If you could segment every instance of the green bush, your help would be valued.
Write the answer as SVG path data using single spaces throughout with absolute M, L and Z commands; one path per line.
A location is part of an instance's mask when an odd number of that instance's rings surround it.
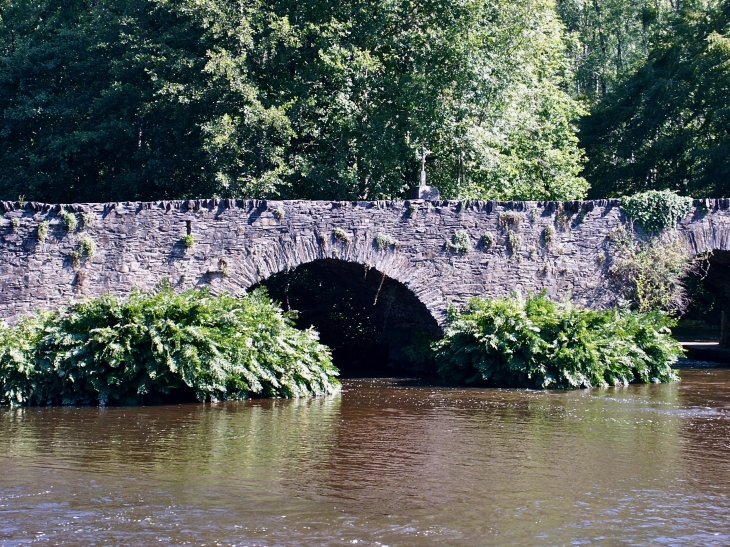
M 576 308 L 568 304 L 555 304 L 542 293 L 523 300 L 514 296 L 500 299 L 474 298 L 463 311 L 450 309 L 444 339 L 434 343 L 440 373 L 445 379 L 457 383 L 496 386 L 540 388 L 565 388 L 617 386 L 635 382 L 665 382 L 679 379 L 670 367 L 682 353 L 681 346 L 671 338 L 669 328 L 675 324 L 670 317 L 660 312 L 641 313 L 619 308 L 600 311 Z
M 64 211 L 59 214 L 64 225 L 69 232 L 73 232 L 77 226 L 77 219 L 75 214 L 71 212 Z
M 195 243 L 195 239 L 193 235 L 191 234 L 187 234 L 181 239 L 182 243 L 186 250 L 192 249 L 194 247 Z
M 670 190 L 655 191 L 649 191 L 622 198 L 622 204 L 627 216 L 635 222 L 646 232 L 650 234 L 657 234 L 668 228 L 674 228 L 680 220 L 689 213 L 692 208 L 692 198 L 680 196 Z
M 462 253 L 467 253 L 471 251 L 471 241 L 468 232 L 465 230 L 457 230 L 452 237 L 452 241 L 445 241 L 445 249 L 455 252 Z
M 54 312 L 39 312 L 11 327 L 0 325 L 0 403 L 18 405 L 31 404 L 93 404 L 153 402 L 180 388 L 192 389 L 198 400 L 240 399 L 253 395 L 291 397 L 335 393 L 338 389 L 337 372 L 332 364 L 329 350 L 318 342 L 318 334 L 312 330 L 300 331 L 293 327 L 292 320 L 270 301 L 265 292 L 260 290 L 247 295 L 235 296 L 224 293 L 215 297 L 205 290 L 190 290 L 177 294 L 166 284 L 151 292 L 134 291 L 126 300 L 108 295 L 88 300 Z
M 689 303 L 685 290 L 684 281 L 690 273 L 698 271 L 701 261 L 690 256 L 686 241 L 675 233 L 669 231 L 659 237 L 652 238 L 649 242 L 617 242 L 614 258 L 609 273 L 617 284 L 622 296 L 641 312 L 653 310 L 662 310 L 678 316 L 685 311 Z

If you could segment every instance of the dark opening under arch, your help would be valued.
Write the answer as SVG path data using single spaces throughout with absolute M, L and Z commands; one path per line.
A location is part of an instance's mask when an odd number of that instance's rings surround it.
M 708 256 L 706 264 L 696 272 L 689 275 L 685 281 L 688 297 L 690 301 L 687 309 L 680 319 L 678 325 L 674 330 L 675 335 L 679 340 L 718 342 L 726 348 L 730 348 L 730 251 L 715 250 Z M 711 351 L 707 348 L 690 348 L 688 357 L 700 360 L 715 361 L 713 360 L 730 361 L 730 351 Z
M 304 328 L 313 326 L 319 331 L 321 341 L 332 349 L 334 363 L 340 370 L 343 377 L 369 377 L 405 374 L 429 375 L 433 373 L 434 363 L 427 345 L 440 336 L 441 330 L 430 312 L 406 286 L 369 266 L 336 259 L 322 259 L 301 265 L 289 271 L 275 274 L 260 283 L 285 310 L 297 310 L 297 327 Z

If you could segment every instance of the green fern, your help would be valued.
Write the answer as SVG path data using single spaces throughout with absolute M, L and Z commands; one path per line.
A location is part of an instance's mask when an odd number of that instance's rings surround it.
M 332 364 L 329 349 L 318 343 L 318 335 L 314 330 L 300 331 L 293 327 L 292 319 L 273 304 L 262 289 L 240 297 L 225 293 L 214 297 L 206 290 L 190 290 L 177 294 L 166 284 L 149 293 L 134 291 L 126 300 L 108 295 L 82 302 L 56 312 L 40 312 L 24 319 L 12 327 L 0 326 L 0 404 L 93 404 L 153 402 L 163 395 L 185 386 L 192 388 L 199 401 L 237 399 L 253 396 L 296 397 L 334 393 L 338 391 L 337 371 Z
M 599 311 L 577 308 L 568 304 L 555 304 L 542 293 L 523 300 L 515 296 L 497 299 L 474 298 L 464 310 L 450 309 L 444 338 L 434 344 L 440 375 L 455 383 L 514 387 L 553 388 L 605 387 L 638 383 L 675 381 L 679 378 L 670 367 L 683 352 L 681 345 L 671 338 L 669 329 L 675 322 L 667 315 L 660 312 L 641 313 L 619 308 Z

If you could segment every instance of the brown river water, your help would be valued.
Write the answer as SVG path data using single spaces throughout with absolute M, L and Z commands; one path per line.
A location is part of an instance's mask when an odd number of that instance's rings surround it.
M 565 392 L 428 387 L 397 380 L 346 380 L 341 396 L 308 400 L 259 400 L 231 403 L 145 407 L 0 409 L 0 546 L 30 545 L 387 546 L 730 546 L 730 369 L 682 370 L 682 383 L 602 390 Z

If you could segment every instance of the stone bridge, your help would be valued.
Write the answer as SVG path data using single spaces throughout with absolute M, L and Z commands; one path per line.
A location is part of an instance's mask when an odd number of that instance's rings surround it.
M 442 324 L 449 304 L 462 304 L 476 295 L 500 296 L 513 290 L 526 291 L 544 289 L 555 299 L 571 298 L 580 304 L 596 307 L 606 306 L 617 298 L 607 273 L 611 258 L 609 235 L 626 221 L 618 199 L 580 202 L 366 201 L 354 202 L 205 199 L 201 200 L 59 205 L 2 202 L 0 285 L 0 317 L 10 321 L 37 308 L 52 308 L 73 300 L 105 293 L 125 294 L 134 286 L 148 290 L 166 278 L 179 289 L 207 285 L 217 290 L 237 291 L 255 285 L 273 274 L 318 261 L 356 264 L 365 277 L 368 272 L 399 282 Z M 695 208 L 679 225 L 692 253 L 730 249 L 730 199 L 695 200 Z M 79 226 L 69 231 L 60 213 L 72 211 Z M 37 228 L 47 221 L 48 235 L 42 242 Z M 87 256 L 81 248 L 93 240 L 94 256 Z M 191 233 L 195 245 L 187 249 L 183 238 Z

